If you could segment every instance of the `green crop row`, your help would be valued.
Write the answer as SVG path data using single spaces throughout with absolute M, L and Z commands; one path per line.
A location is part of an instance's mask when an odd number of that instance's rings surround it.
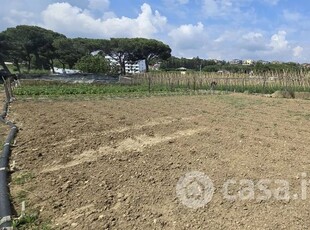
M 56 85 L 49 84 L 47 85 L 26 85 L 15 89 L 15 95 L 24 95 L 28 96 L 43 95 L 66 95 L 89 94 L 117 94 L 135 92 L 141 92 L 148 91 L 148 88 L 146 86 L 138 85 L 125 86 L 119 85 L 99 85 L 77 84 L 66 84 L 60 85 L 56 84 Z
M 53 95 L 51 96 L 74 95 L 118 95 L 134 93 L 145 94 L 154 93 L 169 92 L 186 93 L 190 91 L 203 90 L 211 90 L 210 86 L 207 84 L 162 84 L 158 83 L 150 84 L 135 84 L 131 85 L 113 84 L 73 84 L 54 82 L 56 83 L 50 82 L 45 83 L 43 82 L 36 82 L 32 84 L 24 84 L 14 90 L 15 95 L 28 96 Z M 231 84 L 219 84 L 213 89 L 219 91 L 240 92 L 271 94 L 277 91 L 308 92 L 310 92 L 310 87 L 298 86 L 284 86 L 279 84 L 271 85 L 263 85 L 259 84 L 255 85 Z

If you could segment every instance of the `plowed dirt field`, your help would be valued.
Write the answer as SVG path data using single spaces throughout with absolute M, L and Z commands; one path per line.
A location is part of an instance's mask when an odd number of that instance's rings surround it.
M 276 99 L 240 94 L 230 95 L 173 96 L 129 98 L 70 100 L 25 99 L 16 101 L 10 106 L 9 119 L 13 120 L 20 128 L 12 154 L 11 162 L 15 161 L 16 170 L 12 175 L 10 187 L 15 209 L 19 212 L 21 201 L 26 200 L 26 209 L 40 211 L 40 221 L 51 221 L 51 226 L 56 229 L 309 229 L 310 222 L 310 100 Z M 212 180 L 213 190 L 204 190 L 206 178 Z M 196 184 L 190 183 L 194 179 L 198 180 Z M 195 175 L 203 176 L 195 179 Z M 309 186 L 309 193 L 305 184 Z

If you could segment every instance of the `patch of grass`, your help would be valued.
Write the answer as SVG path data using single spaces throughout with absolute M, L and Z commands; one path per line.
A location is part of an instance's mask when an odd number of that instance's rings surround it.
M 17 192 L 16 197 L 13 198 L 16 199 L 17 203 L 21 203 L 26 200 L 28 193 L 28 192 L 24 190 L 19 190 L 21 191 Z
M 32 213 L 30 214 L 26 214 L 23 216 L 17 219 L 13 220 L 13 227 L 19 229 L 26 229 L 26 228 L 22 228 L 23 226 L 25 227 L 27 224 L 27 227 L 28 227 L 35 223 L 38 219 L 38 214 L 36 213 Z
M 14 174 L 13 174 L 12 178 L 12 182 L 17 185 L 23 185 L 29 181 L 34 177 L 32 173 L 28 172 L 24 172 L 26 173 Z
M 42 220 L 39 216 L 39 211 L 37 211 L 29 209 L 25 212 L 23 216 L 21 216 L 18 218 L 13 219 L 12 223 L 13 227 L 13 229 L 26 230 L 30 229 L 35 230 L 50 230 L 54 229 L 51 226 L 51 221 L 46 220 Z M 26 200 L 29 192 L 25 190 L 20 190 L 13 199 L 18 203 L 21 203 Z
M 42 222 L 40 221 L 38 212 L 31 212 L 27 213 L 23 216 L 19 218 L 14 219 L 13 222 L 13 228 L 15 229 L 22 230 L 26 230 L 30 229 L 35 230 L 51 230 L 53 229 L 48 222 Z
M 39 216 L 40 211 L 31 209 L 31 205 L 29 205 L 30 209 L 28 209 L 28 206 L 24 215 L 17 214 L 18 218 L 13 219 L 12 223 L 13 225 L 13 229 L 17 229 L 24 230 L 28 229 L 39 230 L 51 230 L 52 228 L 50 223 L 51 222 L 46 220 L 42 220 Z M 31 192 L 34 189 L 28 186 L 26 184 L 34 178 L 34 174 L 28 171 L 24 171 L 26 172 L 21 172 L 13 173 L 11 178 L 12 182 L 12 186 L 16 186 L 15 190 L 14 197 L 10 198 L 15 201 L 13 202 L 16 204 L 21 204 L 25 202 L 27 207 L 28 200 L 28 196 Z M 19 210 L 18 208 L 17 211 Z
M 310 114 L 308 113 L 307 113 L 303 115 L 306 120 L 310 120 Z

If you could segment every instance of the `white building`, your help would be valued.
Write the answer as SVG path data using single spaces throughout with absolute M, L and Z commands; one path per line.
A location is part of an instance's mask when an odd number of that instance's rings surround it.
M 108 60 L 110 63 L 110 65 L 119 65 L 118 61 L 117 61 L 110 56 L 107 56 L 106 54 L 105 59 Z
M 245 65 L 251 65 L 255 64 L 254 60 L 249 59 L 247 60 L 243 60 L 242 64 Z
M 238 59 L 234 59 L 229 62 L 229 63 L 233 65 L 235 65 L 242 64 L 242 60 Z
M 146 67 L 145 60 L 139 60 L 139 61 L 131 63 L 130 62 L 126 62 L 125 65 L 125 69 L 126 73 L 132 74 L 145 72 L 146 71 Z M 119 66 L 119 64 L 116 60 L 109 56 L 105 56 L 105 60 L 106 59 L 110 61 L 110 65 L 115 65 Z
M 125 69 L 126 73 L 134 74 L 137 73 L 141 73 L 146 71 L 146 67 L 145 62 L 144 60 L 139 60 L 141 61 L 138 61 L 134 63 L 126 63 L 125 65 Z

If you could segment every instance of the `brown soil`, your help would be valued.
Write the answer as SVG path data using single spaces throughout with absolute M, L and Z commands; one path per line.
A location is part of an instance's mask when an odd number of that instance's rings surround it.
M 309 199 L 293 198 L 292 194 L 300 194 L 301 173 L 310 171 L 310 101 L 302 100 L 278 99 L 236 94 L 230 95 L 182 96 L 118 99 L 111 99 L 75 101 L 27 100 L 14 102 L 9 115 L 22 129 L 17 136 L 17 146 L 13 150 L 12 160 L 18 169 L 12 176 L 11 190 L 16 210 L 19 212 L 21 199 L 25 199 L 27 203 L 26 209 L 40 210 L 40 220 L 51 220 L 54 229 L 307 229 L 310 225 L 309 214 L 310 210 Z M 290 200 L 278 200 L 273 197 L 267 200 L 241 200 L 229 201 L 222 196 L 222 185 L 229 179 L 237 180 L 236 191 L 243 186 L 238 186 L 239 180 L 248 179 L 256 182 L 261 179 L 283 179 L 290 183 Z M 203 207 L 194 209 L 186 206 L 177 198 L 176 187 L 179 180 L 186 172 L 199 171 L 209 176 L 215 187 L 213 199 Z M 32 174 L 25 183 L 14 183 L 15 176 Z M 23 198 L 19 197 L 21 191 L 27 191 Z
M 9 134 L 10 129 L 9 126 L 1 122 L 0 123 L 0 145 L 3 146 L 3 144 L 4 144 L 8 134 Z M 5 95 L 3 91 L 5 91 L 0 89 L 0 98 L 3 99 L 3 102 L 0 102 L 0 115 L 3 111 L 3 108 Z

